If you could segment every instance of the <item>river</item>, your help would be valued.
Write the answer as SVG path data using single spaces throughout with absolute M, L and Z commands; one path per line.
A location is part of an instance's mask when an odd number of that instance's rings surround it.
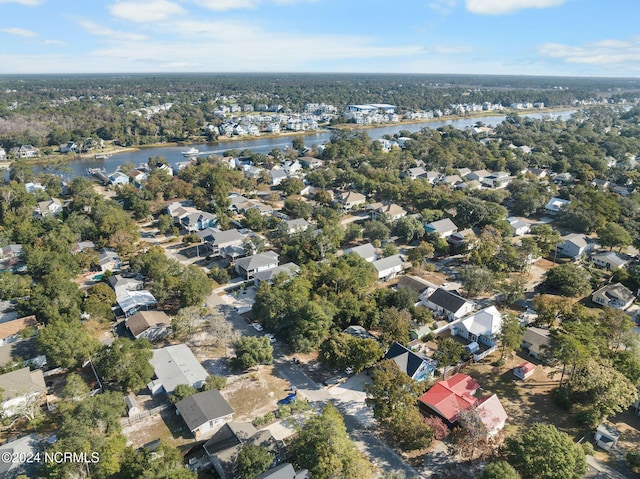
M 136 165 L 147 162 L 150 157 L 157 156 L 164 156 L 172 166 L 186 160 L 181 153 L 189 146 L 160 146 L 147 148 L 115 154 L 107 159 L 98 160 L 91 158 L 84 158 L 72 161 L 70 165 L 71 171 L 62 175 L 68 180 L 75 176 L 85 175 L 87 168 L 97 168 L 104 169 L 108 173 L 113 173 L 121 164 L 130 163 Z M 213 143 L 204 143 L 189 145 L 199 149 L 199 156 L 206 156 L 210 154 L 221 154 L 226 151 L 233 150 L 240 151 L 249 149 L 257 153 L 268 153 L 275 148 L 283 150 L 292 145 L 293 138 L 302 137 L 306 146 L 320 145 L 328 142 L 332 134 L 331 130 L 314 133 L 302 133 L 298 136 L 288 136 L 265 138 L 254 138 L 243 140 L 220 141 Z M 417 132 L 424 128 L 436 129 L 448 125 L 462 129 L 480 122 L 490 126 L 494 126 L 504 121 L 505 115 L 453 119 L 441 121 L 429 121 L 418 123 L 389 125 L 358 130 L 366 132 L 372 139 L 380 138 L 385 135 L 393 135 L 402 130 L 412 132 Z M 520 115 L 538 119 L 549 115 L 553 118 L 567 119 L 577 110 L 573 109 L 549 113 L 536 113 Z M 43 165 L 34 165 L 33 170 L 37 174 L 45 170 Z

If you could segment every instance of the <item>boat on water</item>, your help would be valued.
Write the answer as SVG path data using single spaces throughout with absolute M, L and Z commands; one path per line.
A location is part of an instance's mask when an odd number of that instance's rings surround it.
M 199 154 L 199 150 L 198 149 L 194 147 L 191 147 L 181 153 L 185 157 L 197 156 Z
M 95 157 L 96 160 L 102 160 L 107 159 L 111 157 L 111 154 L 105 153 L 103 154 L 96 154 Z

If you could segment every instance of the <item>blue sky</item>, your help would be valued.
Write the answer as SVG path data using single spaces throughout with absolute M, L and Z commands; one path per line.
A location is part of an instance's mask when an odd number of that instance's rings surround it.
M 0 73 L 209 72 L 345 72 L 558 75 L 640 77 L 640 0 L 410 0 L 401 2 L 374 0 L 0 0 Z

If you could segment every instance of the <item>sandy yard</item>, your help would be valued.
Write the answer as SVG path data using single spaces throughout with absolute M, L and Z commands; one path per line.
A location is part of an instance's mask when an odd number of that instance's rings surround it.
M 221 391 L 224 397 L 234 409 L 234 419 L 238 421 L 250 421 L 256 417 L 277 409 L 277 401 L 286 396 L 290 383 L 273 374 L 273 366 L 262 365 L 255 370 L 237 378 Z

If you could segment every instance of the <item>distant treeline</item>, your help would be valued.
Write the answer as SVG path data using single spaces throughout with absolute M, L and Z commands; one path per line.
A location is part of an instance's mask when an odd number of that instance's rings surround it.
M 161 74 L 0 76 L 0 144 L 6 148 L 27 144 L 39 147 L 59 145 L 70 140 L 79 141 L 87 137 L 115 140 L 124 146 L 183 140 L 202 135 L 202 127 L 208 123 L 216 124 L 220 120 L 212 114 L 219 106 L 231 104 L 276 106 L 283 111 L 300 112 L 308 102 L 334 104 L 340 112 L 346 103 L 389 103 L 397 105 L 399 113 L 415 110 L 445 109 L 456 103 L 498 103 L 507 106 L 515 102 L 541 102 L 550 107 L 570 105 L 577 101 L 600 98 L 633 100 L 640 89 L 640 79 L 606 78 L 449 75 L 381 74 L 283 74 Z M 171 110 L 146 118 L 130 114 L 132 110 L 172 102 Z

